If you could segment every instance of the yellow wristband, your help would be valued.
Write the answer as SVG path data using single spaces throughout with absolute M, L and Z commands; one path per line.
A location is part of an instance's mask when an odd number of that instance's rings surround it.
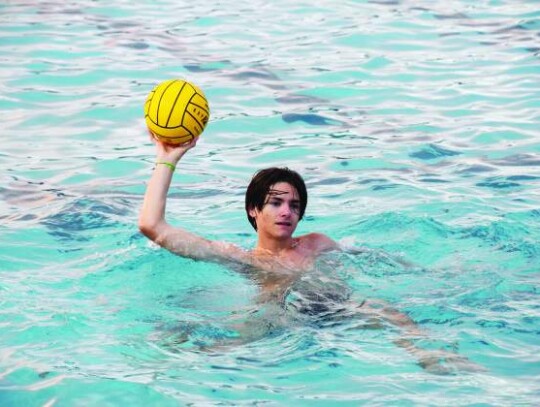
M 174 164 L 170 163 L 171 162 L 159 161 L 161 162 L 156 162 L 156 166 L 157 165 L 161 164 L 166 166 L 169 167 L 172 171 L 173 172 L 175 171 L 175 167 L 176 168 Z

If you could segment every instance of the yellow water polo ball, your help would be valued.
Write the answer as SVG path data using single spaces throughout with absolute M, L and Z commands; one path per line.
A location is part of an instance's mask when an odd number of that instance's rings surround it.
M 145 120 L 148 127 L 158 140 L 171 144 L 180 144 L 191 140 L 199 136 L 204 130 L 209 118 L 210 112 L 207 100 L 203 92 L 195 85 L 187 81 L 179 79 L 171 79 L 159 83 L 149 94 L 144 105 Z

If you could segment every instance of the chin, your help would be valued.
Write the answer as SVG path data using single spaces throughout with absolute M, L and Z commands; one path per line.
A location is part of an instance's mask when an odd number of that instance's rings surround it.
M 278 239 L 286 239 L 292 237 L 292 236 L 294 232 L 294 228 L 293 230 L 287 231 L 281 231 L 275 234 Z

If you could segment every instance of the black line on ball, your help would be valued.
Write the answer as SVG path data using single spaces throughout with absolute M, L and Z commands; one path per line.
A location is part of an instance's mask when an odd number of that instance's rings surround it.
M 168 118 L 166 123 L 165 126 L 168 126 L 170 119 L 175 108 L 175 106 L 180 96 L 181 95 L 186 84 L 186 82 L 184 82 L 181 87 L 176 96 L 176 98 L 170 110 Z M 179 81 L 174 81 L 177 82 Z
M 160 96 L 160 97 L 157 108 L 156 121 L 158 126 L 160 126 L 159 123 L 159 111 L 162 99 L 164 95 L 170 86 L 172 86 L 178 80 L 174 80 L 169 84 L 167 86 Z
M 208 117 L 210 115 L 209 110 L 205 107 L 200 105 L 193 102 L 192 103 L 193 105 L 199 108 L 205 112 Z
M 182 116 L 180 123 L 184 123 L 185 114 L 187 110 L 187 108 L 193 95 L 192 95 L 189 101 L 185 104 L 185 108 L 183 109 Z M 191 85 L 189 86 L 192 88 L 194 88 Z M 187 85 L 187 82 L 186 83 Z
M 193 133 L 190 131 L 191 130 L 183 126 L 180 126 L 189 133 L 190 136 L 195 137 Z
M 184 128 L 182 128 L 188 132 L 188 134 L 180 135 L 174 135 L 170 136 L 164 135 L 159 135 L 160 138 L 169 139 L 176 139 L 182 137 L 188 136 L 193 134 L 188 130 Z M 182 127 L 181 125 L 180 127 Z
M 190 112 L 187 112 L 195 121 L 199 126 L 201 130 L 199 131 L 202 132 L 202 130 L 204 127 Z
M 180 125 L 172 127 L 165 127 L 157 125 L 161 128 L 166 130 L 170 130 L 177 129 L 183 127 L 183 126 L 181 123 Z
M 193 119 L 200 125 L 198 126 L 205 127 L 201 125 L 203 124 L 202 123 L 198 121 L 196 117 L 191 114 L 191 113 L 187 111 L 187 110 L 186 108 L 186 112 L 188 112 Z M 195 95 L 192 95 L 192 96 L 189 101 L 187 105 L 192 104 L 192 100 Z

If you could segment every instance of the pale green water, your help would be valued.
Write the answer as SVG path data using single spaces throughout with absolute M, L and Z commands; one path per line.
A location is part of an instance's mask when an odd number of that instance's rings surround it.
M 540 71 L 539 58 L 540 10 L 536 1 L 459 1 L 441 3 L 428 1 L 264 2 L 207 2 L 199 4 L 171 2 L 12 2 L 0 6 L 0 109 L 4 126 L 0 156 L 0 406 L 355 405 L 537 405 L 540 399 L 540 318 L 538 288 L 540 256 Z M 306 217 L 298 232 L 321 231 L 346 245 L 382 249 L 416 264 L 406 269 L 380 255 L 335 256 L 323 261 L 318 272 L 343 279 L 357 298 L 382 298 L 408 314 L 431 335 L 422 346 L 454 350 L 487 369 L 483 372 L 438 376 L 423 371 L 412 356 L 393 344 L 397 331 L 356 329 L 361 320 L 332 324 L 288 314 L 278 320 L 271 310 L 255 310 L 255 284 L 221 266 L 188 261 L 152 247 L 137 231 L 136 218 L 153 164 L 153 149 L 145 134 L 141 104 L 156 82 L 180 76 L 199 84 L 209 98 L 213 117 L 199 144 L 183 160 L 175 176 L 168 209 L 170 221 L 208 237 L 251 247 L 256 240 L 242 208 L 245 187 L 256 168 L 284 164 L 304 174 L 311 195 Z M 231 324 L 238 320 L 255 320 L 252 338 L 242 345 L 207 353 L 199 345 L 238 337 Z M 260 327 L 270 317 L 273 329 Z M 307 283 L 320 284 L 318 275 Z

